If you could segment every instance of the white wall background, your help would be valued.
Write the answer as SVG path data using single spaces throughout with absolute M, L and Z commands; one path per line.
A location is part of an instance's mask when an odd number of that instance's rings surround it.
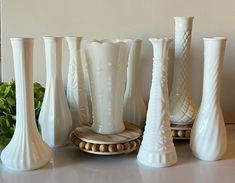
M 174 36 L 174 16 L 194 16 L 192 47 L 191 54 L 192 58 L 190 66 L 190 85 L 192 94 L 197 104 L 200 104 L 201 98 L 203 67 L 203 45 L 202 38 L 208 36 L 226 36 L 228 39 L 223 73 L 222 94 L 222 106 L 224 113 L 226 122 L 235 122 L 235 36 L 235 24 L 234 20 L 235 14 L 235 0 L 178 0 L 174 1 L 170 0 L 19 0 L 3 0 L 2 5 L 2 39 L 3 43 L 2 54 L 2 77 L 3 81 L 8 81 L 14 78 L 13 68 L 12 53 L 9 38 L 18 36 L 35 37 L 35 41 L 34 80 L 45 84 L 45 68 L 44 49 L 43 42 L 41 37 L 45 35 L 59 36 L 76 35 L 83 36 L 87 38 L 103 39 L 126 38 L 142 38 L 143 40 L 141 82 L 144 96 L 148 99 L 149 90 L 151 78 L 152 56 L 152 48 L 147 38 L 151 37 Z M 66 79 L 68 60 L 68 52 L 67 45 L 64 43 L 63 69 L 64 81 Z M 170 67 L 172 69 L 172 59 Z M 170 85 L 171 83 L 171 73 L 170 75 Z

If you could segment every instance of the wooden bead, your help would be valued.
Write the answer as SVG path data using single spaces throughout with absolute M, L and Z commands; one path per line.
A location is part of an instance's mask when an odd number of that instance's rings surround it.
M 103 144 L 102 144 L 99 146 L 99 151 L 102 152 L 107 152 L 107 148 L 108 150 L 107 145 Z
M 86 150 L 90 150 L 92 148 L 92 144 L 90 143 L 86 143 L 85 148 Z
M 130 144 L 130 148 L 132 149 L 137 147 L 137 143 L 135 141 L 131 141 Z
M 178 134 L 179 137 L 184 137 L 184 131 L 183 130 L 179 130 L 177 134 Z
M 84 149 L 86 144 L 85 142 L 81 141 L 79 144 L 79 148 L 82 149 Z
M 80 146 L 79 145 L 81 141 L 80 139 L 77 139 L 73 140 L 73 141 L 76 146 Z
M 115 145 L 112 144 L 108 146 L 108 151 L 111 152 L 116 152 L 117 150 Z
M 117 151 L 123 151 L 124 150 L 124 146 L 122 144 L 118 144 L 116 145 Z
M 141 143 L 142 142 L 138 139 L 135 140 L 135 141 L 137 145 L 137 147 L 139 147 Z
M 127 141 L 125 144 L 124 142 L 124 149 L 126 150 L 130 149 L 130 145 Z
M 174 130 L 171 131 L 172 137 L 176 137 L 177 135 L 176 130 L 172 129 Z
M 92 151 L 97 152 L 99 149 L 99 144 L 93 144 L 92 147 Z
M 185 137 L 190 138 L 191 131 L 190 130 L 186 130 L 188 131 L 185 131 Z

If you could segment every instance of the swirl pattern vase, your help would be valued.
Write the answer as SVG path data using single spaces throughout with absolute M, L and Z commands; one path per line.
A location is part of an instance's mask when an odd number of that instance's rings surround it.
M 145 124 L 146 110 L 146 108 L 144 100 L 140 90 L 139 75 L 141 60 L 140 61 L 141 53 L 141 46 L 142 40 L 137 39 L 135 40 L 131 40 L 130 43 L 131 44 L 128 62 L 127 73 L 127 82 L 124 97 L 124 108 L 123 117 L 124 121 L 132 123 L 143 129 Z
M 137 157 L 138 161 L 145 165 L 153 167 L 165 167 L 173 165 L 177 162 L 177 156 L 172 137 L 171 132 L 169 116 L 169 110 L 168 87 L 167 85 L 168 81 L 168 54 L 169 46 L 173 39 L 169 38 L 162 39 L 148 39 L 152 42 L 154 52 L 153 63 L 152 83 L 150 93 L 150 98 L 148 106 L 147 117 L 145 129 L 142 143 L 139 150 Z
M 225 49 L 226 43 L 226 38 L 220 37 L 215 37 L 211 38 L 204 38 L 204 69 L 203 90 L 203 94 L 201 103 L 198 114 L 196 118 L 192 129 L 191 136 L 190 145 L 193 153 L 197 158 L 210 161 L 217 160 L 221 159 L 226 150 L 227 144 L 226 128 L 225 127 L 223 116 L 220 104 L 221 79 L 222 73 L 222 69 L 224 58 Z
M 173 76 L 173 80 L 172 87 L 170 95 L 170 119 L 172 124 L 177 124 L 184 125 L 191 124 L 195 118 L 197 111 L 197 109 L 194 103 L 190 94 L 188 82 L 188 66 L 190 59 L 190 49 L 191 43 L 192 29 L 193 17 L 175 17 L 175 58 Z
M 14 134 L 10 142 L 1 153 L 1 158 L 3 165 L 12 170 L 23 171 L 37 169 L 47 164 L 51 157 L 52 152 L 48 145 L 43 141 L 38 131 L 36 124 L 34 108 L 33 83 L 33 38 L 11 38 L 11 42 L 13 51 L 14 66 L 15 72 L 16 94 L 16 125 L 15 129 Z
M 66 145 L 69 141 L 69 135 L 72 129 L 72 119 L 67 100 L 62 80 L 61 66 L 62 44 L 62 38 L 58 37 L 44 37 L 46 61 L 47 76 L 45 93 L 40 114 L 39 115 L 39 123 L 41 131 L 41 134 L 44 140 L 48 144 L 52 147 L 57 147 Z
M 86 54 L 88 70 L 90 83 L 92 106 L 93 119 L 92 130 L 98 133 L 105 134 L 113 134 L 117 133 L 122 132 L 125 128 L 123 121 L 123 114 L 124 92 L 126 80 L 127 70 L 128 57 L 129 53 L 129 44 L 124 42 L 98 41 L 92 41 L 86 43 Z
M 81 61 L 80 48 L 82 37 L 66 37 L 66 40 L 68 44 L 70 58 L 68 75 L 67 84 L 67 89 L 66 91 L 68 102 L 70 109 L 72 117 L 73 123 L 73 129 L 82 124 L 89 124 L 90 120 L 88 102 L 88 100 L 85 88 L 84 74 L 82 65 Z

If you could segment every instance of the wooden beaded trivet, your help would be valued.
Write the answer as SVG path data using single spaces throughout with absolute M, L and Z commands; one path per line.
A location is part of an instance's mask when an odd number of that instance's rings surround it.
M 172 135 L 174 139 L 182 139 L 182 140 L 186 139 L 190 139 L 191 130 L 192 126 L 192 124 L 187 125 L 183 125 L 171 124 L 171 129 Z
M 113 155 L 120 154 L 129 153 L 139 148 L 141 140 L 141 136 L 142 132 L 139 128 L 134 125 L 130 123 L 125 123 L 125 127 L 126 127 L 124 131 L 120 133 L 108 135 L 98 134 L 91 130 L 90 126 L 85 125 L 78 127 L 71 133 L 70 138 L 71 143 L 78 147 L 82 151 L 94 154 L 103 155 Z

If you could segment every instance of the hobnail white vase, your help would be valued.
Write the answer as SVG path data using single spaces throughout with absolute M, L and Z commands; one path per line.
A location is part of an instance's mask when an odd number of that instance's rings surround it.
M 191 124 L 196 117 L 197 109 L 193 101 L 189 89 L 188 72 L 188 65 L 190 61 L 190 51 L 192 31 L 193 17 L 175 17 L 175 58 L 173 76 L 173 80 L 172 87 L 170 95 L 170 119 L 172 124 L 177 124 L 184 125 Z
M 1 153 L 1 159 L 3 164 L 8 168 L 14 170 L 23 171 L 37 169 L 47 164 L 51 157 L 52 152 L 48 145 L 43 141 L 38 131 L 36 124 L 34 108 L 33 81 L 33 38 L 11 38 L 11 43 L 13 51 L 14 66 L 15 72 L 16 96 L 16 125 L 15 129 L 14 134 L 10 142 Z
M 85 124 L 89 124 L 90 120 L 88 104 L 88 100 L 85 88 L 84 74 L 82 65 L 81 61 L 80 48 L 82 37 L 66 37 L 66 40 L 68 44 L 69 50 L 70 59 L 69 66 L 67 82 L 67 91 L 66 91 L 68 102 L 70 109 L 72 117 L 73 123 L 73 129 L 80 125 Z
M 107 40 L 105 41 L 91 41 L 86 42 L 86 54 L 88 70 L 90 83 L 92 106 L 93 119 L 92 130 L 98 133 L 105 134 L 113 134 L 117 133 L 122 132 L 125 128 L 123 121 L 123 114 L 124 92 L 126 80 L 127 70 L 128 57 L 129 53 L 129 44 L 121 41 L 117 42 L 112 42 Z
M 211 38 L 204 38 L 204 69 L 203 90 L 203 94 L 201 104 L 196 118 L 192 129 L 191 136 L 190 145 L 193 153 L 197 158 L 210 161 L 217 160 L 221 159 L 226 150 L 227 146 L 227 142 L 226 129 L 220 104 L 221 79 L 222 75 L 222 69 L 224 58 L 225 49 L 226 43 L 226 38 L 222 37 L 215 37 Z
M 124 97 L 124 106 L 123 117 L 124 121 L 132 123 L 143 129 L 145 124 L 146 110 L 146 108 L 144 100 L 142 94 L 141 96 L 139 77 L 140 73 L 141 55 L 141 46 L 142 40 L 138 39 L 134 40 L 130 40 L 130 51 L 128 60 L 127 75 L 127 80 L 125 92 Z
M 62 80 L 61 65 L 62 43 L 62 38 L 58 37 L 44 37 L 46 64 L 47 76 L 46 83 L 46 87 L 43 101 L 40 114 L 39 115 L 39 122 L 42 138 L 43 136 L 44 141 L 52 147 L 57 147 L 66 145 L 69 141 L 69 135 L 72 129 L 72 119 L 64 89 Z
M 169 116 L 169 108 L 168 85 L 167 87 L 168 79 L 168 52 L 170 44 L 173 39 L 169 38 L 161 38 L 159 39 L 149 39 L 153 46 L 153 55 L 154 53 L 153 62 L 152 85 L 151 84 L 150 96 L 147 113 L 147 117 L 145 129 L 142 143 L 139 150 L 137 157 L 138 161 L 145 165 L 153 167 L 165 167 L 173 165 L 177 162 L 177 156 L 172 137 L 171 132 Z

